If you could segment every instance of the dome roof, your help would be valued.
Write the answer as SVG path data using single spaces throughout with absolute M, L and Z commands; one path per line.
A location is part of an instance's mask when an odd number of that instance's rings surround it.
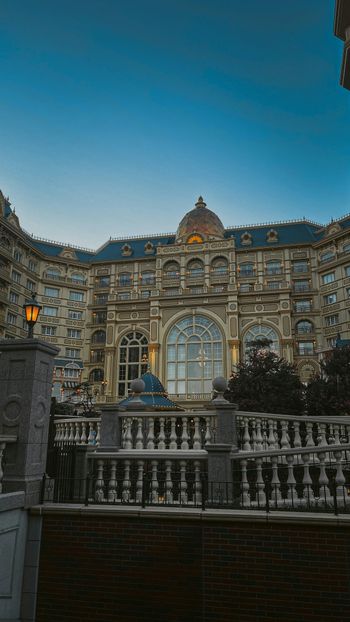
M 140 394 L 140 400 L 146 404 L 146 408 L 157 411 L 168 410 L 183 410 L 180 406 L 168 398 L 164 388 L 159 379 L 148 370 L 141 377 L 144 382 L 145 386 L 144 390 Z M 123 406 L 127 408 L 132 399 L 131 396 L 119 402 L 119 406 Z
M 187 243 L 189 240 L 194 242 L 211 239 L 224 239 L 224 227 L 221 221 L 217 215 L 206 207 L 206 204 L 201 196 L 200 196 L 194 208 L 184 216 L 179 225 L 176 234 L 176 242 L 181 243 Z M 193 241 L 189 237 L 193 235 Z M 196 239 L 196 233 L 199 239 Z

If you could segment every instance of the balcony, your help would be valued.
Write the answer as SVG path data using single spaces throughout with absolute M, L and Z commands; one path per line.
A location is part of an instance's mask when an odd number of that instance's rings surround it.
M 8 293 L 6 289 L 2 288 L 0 288 L 0 303 L 2 303 L 7 304 L 9 301 L 8 297 Z
M 11 278 L 10 270 L 5 267 L 1 265 L 0 268 L 0 279 L 9 283 L 10 283 L 12 279 Z
M 74 287 L 81 287 L 86 288 L 87 286 L 87 279 L 83 280 L 71 278 L 71 277 L 55 275 L 45 272 L 44 272 L 42 276 L 42 280 L 46 282 L 61 283 L 65 283 L 70 285 L 74 285 Z

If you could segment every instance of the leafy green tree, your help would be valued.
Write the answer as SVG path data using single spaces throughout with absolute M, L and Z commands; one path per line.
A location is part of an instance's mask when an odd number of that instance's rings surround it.
M 306 397 L 307 411 L 309 415 L 327 415 L 331 416 L 350 415 L 350 346 L 341 346 L 333 349 L 330 355 L 321 362 L 321 374 L 314 377 L 308 385 L 306 392 Z
M 304 387 L 300 380 L 295 367 L 284 359 L 279 357 L 269 349 L 270 342 L 266 340 L 257 340 L 250 343 L 250 352 L 247 360 L 239 364 L 229 381 L 226 397 L 229 401 L 237 403 L 240 410 L 245 411 L 277 413 L 291 415 L 300 415 L 304 413 Z

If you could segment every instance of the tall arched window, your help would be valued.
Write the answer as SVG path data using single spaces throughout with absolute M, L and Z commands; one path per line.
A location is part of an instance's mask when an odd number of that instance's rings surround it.
M 164 277 L 167 279 L 178 279 L 180 275 L 180 266 L 177 262 L 171 261 L 172 262 L 167 262 L 164 267 Z
M 132 331 L 123 337 L 120 342 L 119 349 L 119 363 L 118 386 L 118 396 L 121 397 L 127 396 L 130 388 L 130 383 L 133 379 L 138 378 L 147 371 L 148 359 L 148 340 L 143 334 L 137 331 Z
M 189 277 L 200 277 L 204 275 L 204 266 L 203 262 L 199 260 L 193 259 L 187 265 L 187 273 Z
M 254 325 L 246 332 L 244 338 L 243 342 L 244 350 L 244 355 L 247 356 L 253 344 L 258 341 L 263 341 L 268 340 L 270 343 L 267 347 L 278 355 L 280 355 L 280 347 L 279 338 L 277 333 L 272 327 L 265 325 Z
M 222 257 L 218 257 L 212 262 L 211 267 L 211 271 L 214 276 L 219 275 L 226 275 L 228 271 L 228 263 L 226 259 Z
M 216 324 L 209 318 L 199 315 L 182 318 L 172 327 L 168 335 L 166 348 L 167 356 L 167 390 L 172 394 L 210 393 L 212 389 L 212 381 L 215 377 L 223 375 L 223 341 L 221 332 Z
M 305 334 L 312 333 L 313 331 L 313 325 L 311 321 L 307 320 L 300 320 L 296 325 L 296 332 L 299 334 Z
M 281 274 L 282 272 L 282 265 L 280 261 L 278 260 L 271 260 L 266 263 L 266 274 L 268 275 L 272 275 Z
M 95 344 L 97 343 L 102 344 L 100 343 L 105 343 L 106 339 L 106 331 L 102 330 L 97 330 L 99 331 L 96 331 L 92 334 L 91 343 Z
M 89 376 L 89 380 L 91 383 L 102 382 L 104 379 L 104 370 L 101 368 L 96 368 L 91 371 Z

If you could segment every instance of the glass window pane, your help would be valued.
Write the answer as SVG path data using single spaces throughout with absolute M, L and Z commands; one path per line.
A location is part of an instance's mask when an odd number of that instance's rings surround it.
M 179 381 L 177 384 L 177 390 L 179 394 L 185 394 L 186 392 L 186 385 L 185 381 Z
M 176 392 L 176 383 L 173 381 L 169 381 L 167 385 L 168 391 L 171 394 L 175 394 Z
M 188 392 L 191 393 L 201 393 L 202 391 L 202 384 L 200 380 L 192 380 L 188 381 Z
M 199 366 L 198 362 L 189 362 L 188 365 L 187 370 L 188 368 L 188 377 L 191 378 L 200 378 L 202 375 L 202 371 L 200 365 Z
M 181 379 L 185 379 L 186 377 L 186 364 L 184 363 L 178 363 L 177 368 L 177 378 Z
M 176 359 L 176 349 L 175 345 L 169 345 L 168 348 L 168 361 L 175 361 Z
M 176 367 L 175 363 L 168 363 L 168 379 L 172 380 L 176 378 L 176 373 L 175 375 Z
M 177 357 L 179 361 L 185 361 L 186 359 L 186 349 L 185 345 L 178 345 L 177 352 Z
M 135 362 L 139 361 L 139 348 L 137 347 L 130 347 L 129 350 L 129 362 Z
M 198 343 L 190 343 L 188 346 L 188 359 L 191 360 L 195 360 L 199 357 L 200 345 L 201 345 L 199 341 Z

